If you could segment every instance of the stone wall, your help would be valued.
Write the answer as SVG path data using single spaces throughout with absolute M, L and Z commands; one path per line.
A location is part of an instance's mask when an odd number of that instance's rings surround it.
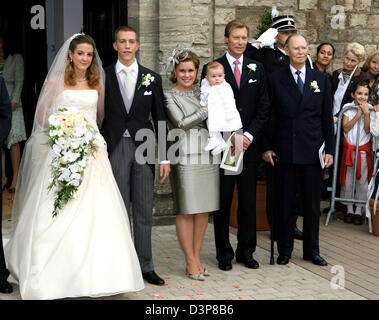
M 336 49 L 336 56 L 334 62 L 331 64 L 329 72 L 342 66 L 342 59 L 344 47 L 346 43 L 354 41 L 358 42 L 365 46 L 367 54 L 378 49 L 379 35 L 379 0 L 214 0 L 215 14 L 215 28 L 213 49 L 214 48 L 215 56 L 220 56 L 225 50 L 223 35 L 225 25 L 231 20 L 236 18 L 242 20 L 247 23 L 250 29 L 250 39 L 254 38 L 259 24 L 262 13 L 266 10 L 270 12 L 273 5 L 276 5 L 280 14 L 291 14 L 295 16 L 295 22 L 299 33 L 305 35 L 310 44 L 310 54 L 314 59 L 317 45 L 326 41 L 333 43 Z M 344 24 L 341 18 L 344 12 Z
M 135 27 L 140 32 L 141 48 L 139 54 L 139 60 L 147 66 L 161 73 L 164 80 L 164 86 L 167 90 L 171 85 L 161 62 L 165 61 L 177 44 L 186 44 L 194 42 L 194 50 L 200 57 L 202 64 L 220 56 L 225 53 L 224 34 L 225 25 L 233 19 L 240 19 L 247 23 L 250 29 L 250 39 L 254 38 L 259 24 L 261 15 L 267 10 L 271 12 L 272 5 L 276 5 L 280 14 L 291 14 L 295 16 L 296 25 L 300 33 L 306 36 L 310 44 L 310 54 L 314 58 L 317 45 L 325 41 L 332 42 L 337 50 L 335 59 L 330 67 L 330 71 L 339 68 L 342 64 L 343 49 L 347 42 L 356 41 L 364 45 L 368 53 L 378 49 L 379 37 L 379 0 L 189 0 L 185 1 L 169 0 L 128 0 L 128 9 L 129 23 Z
M 364 45 L 369 53 L 378 49 L 379 35 L 379 0 L 188 0 L 184 1 L 172 0 L 128 0 L 128 14 L 129 24 L 138 30 L 140 38 L 140 49 L 138 56 L 140 63 L 162 74 L 164 89 L 167 90 L 173 86 L 168 80 L 169 76 L 166 72 L 163 64 L 178 44 L 186 44 L 193 43 L 193 51 L 199 55 L 202 65 L 224 54 L 226 50 L 224 42 L 224 28 L 229 21 L 237 18 L 247 23 L 250 29 L 249 39 L 255 38 L 261 15 L 267 10 L 271 12 L 272 5 L 276 5 L 280 14 L 291 14 L 295 16 L 295 23 L 300 33 L 306 36 L 310 44 L 310 52 L 313 59 L 318 44 L 325 41 L 332 42 L 337 50 L 335 59 L 331 66 L 329 72 L 342 66 L 343 47 L 347 42 L 356 41 Z M 154 224 L 161 224 L 173 223 L 174 219 L 170 184 L 168 180 L 162 186 L 159 182 L 159 173 L 157 165 L 155 188 L 154 211 Z M 345 10 L 343 18 L 337 15 L 342 13 L 341 9 Z

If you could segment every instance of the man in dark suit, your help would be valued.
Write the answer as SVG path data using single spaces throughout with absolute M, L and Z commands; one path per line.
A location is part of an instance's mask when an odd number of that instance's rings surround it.
M 234 185 L 237 184 L 238 194 L 238 232 L 237 237 L 238 243 L 235 255 L 237 263 L 243 263 L 246 267 L 255 269 L 259 267 L 258 262 L 252 257 L 256 247 L 256 171 L 260 152 L 257 148 L 259 138 L 261 131 L 269 116 L 269 103 L 266 85 L 266 80 L 263 65 L 242 55 L 246 48 L 248 36 L 248 27 L 242 22 L 235 20 L 228 23 L 225 29 L 224 39 L 228 46 L 228 52 L 222 57 L 216 60 L 224 66 L 226 80 L 232 87 L 237 108 L 240 114 L 243 126 L 243 134 L 233 133 L 231 140 L 234 147 L 245 151 L 242 172 L 238 175 L 232 175 L 220 170 L 220 210 L 214 213 L 214 228 L 218 265 L 220 269 L 226 271 L 232 269 L 231 261 L 234 257 L 234 252 L 229 240 L 229 226 L 230 212 L 234 189 Z M 205 76 L 206 65 L 203 70 L 202 77 Z
M 294 16 L 290 15 L 285 15 L 272 18 L 272 27 L 261 35 L 255 43 L 248 43 L 247 47 L 244 54 L 248 57 L 256 60 L 260 62 L 264 65 L 266 76 L 284 67 L 288 67 L 290 62 L 284 46 L 288 37 L 296 33 L 297 31 L 295 23 Z M 274 184 L 275 186 L 273 168 L 267 165 L 266 168 L 266 186 L 267 190 L 266 197 L 266 207 L 270 226 L 273 215 L 274 206 L 275 204 L 273 200 Z M 294 235 L 295 239 L 302 240 L 303 236 L 302 232 L 297 228 L 296 223 L 297 218 L 300 205 L 297 200 L 294 206 L 294 216 L 295 222 Z M 276 48 L 267 47 L 264 45 L 276 42 L 277 46 Z M 267 155 L 263 154 L 261 158 L 265 159 Z M 271 39 L 271 37 L 276 34 L 275 38 Z
M 4 79 L 0 75 L 0 146 L 2 146 L 8 136 L 10 130 L 11 124 L 11 119 L 12 113 L 11 104 L 8 93 L 6 89 Z M 6 267 L 3 249 L 2 238 L 2 189 L 0 189 L 0 293 L 3 293 L 7 294 L 12 293 L 13 290 L 11 285 L 7 281 L 9 273 Z M 1 179 L 1 171 L 0 173 L 0 181 Z M 1 157 L 0 159 L 0 166 L 1 164 Z
M 147 154 L 155 154 L 155 142 L 152 124 L 149 119 L 151 114 L 156 132 L 158 131 L 158 122 L 166 120 L 163 104 L 163 94 L 161 77 L 154 72 L 144 67 L 137 62 L 135 55 L 139 48 L 139 44 L 137 32 L 132 27 L 124 26 L 118 28 L 115 33 L 114 49 L 118 52 L 118 62 L 106 68 L 105 109 L 105 116 L 101 131 L 106 141 L 113 171 L 128 213 L 130 212 L 130 203 L 132 203 L 134 242 L 144 279 L 153 284 L 163 285 L 164 281 L 155 273 L 152 258 L 151 236 L 152 226 L 152 215 L 154 180 L 154 170 L 155 158 L 144 161 L 143 151 L 138 148 L 142 145 L 141 136 L 146 136 Z M 159 142 L 158 146 L 160 165 L 161 184 L 168 177 L 170 170 L 170 165 L 166 158 L 166 147 Z
M 333 164 L 334 138 L 332 114 L 332 104 L 330 92 L 330 82 L 327 75 L 306 66 L 308 51 L 308 43 L 302 35 L 293 35 L 288 38 L 285 47 L 290 60 L 290 66 L 273 73 L 268 78 L 268 85 L 274 122 L 271 128 L 269 140 L 269 149 L 265 150 L 269 161 L 275 168 L 275 178 L 276 188 L 275 197 L 277 205 L 275 211 L 277 235 L 278 255 L 277 263 L 283 265 L 288 263 L 293 249 L 294 229 L 292 214 L 295 186 L 295 175 L 299 176 L 304 210 L 303 235 L 303 258 L 311 261 L 315 264 L 324 266 L 328 264 L 319 254 L 319 224 L 322 170 L 319 157 L 319 149 L 325 141 L 325 167 L 329 167 Z M 273 162 L 276 155 L 277 161 Z

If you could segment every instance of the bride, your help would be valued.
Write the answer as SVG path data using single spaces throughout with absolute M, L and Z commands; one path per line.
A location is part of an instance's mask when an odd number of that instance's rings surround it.
M 57 216 L 53 217 L 55 193 L 54 189 L 47 191 L 51 180 L 51 149 L 48 143 L 48 122 L 49 116 L 56 113 L 59 108 L 75 108 L 97 129 L 96 119 L 101 122 L 103 118 L 104 74 L 92 37 L 82 34 L 76 34 L 66 41 L 58 53 L 46 79 L 37 104 L 32 134 L 27 142 L 21 163 L 12 216 L 14 223 L 13 235 L 5 248 L 8 266 L 11 276 L 9 280 L 19 284 L 22 299 L 57 299 L 67 297 L 96 297 L 141 290 L 144 286 L 139 263 L 131 237 L 128 216 L 109 163 L 104 139 L 97 130 L 95 138 L 96 150 L 90 157 L 84 171 L 83 179 L 74 198 L 70 200 Z

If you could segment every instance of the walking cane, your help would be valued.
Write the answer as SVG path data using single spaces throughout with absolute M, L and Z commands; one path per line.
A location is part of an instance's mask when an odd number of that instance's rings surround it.
M 270 224 L 271 222 L 270 229 L 270 265 L 274 265 L 275 264 L 274 259 L 274 223 L 275 219 L 274 206 L 274 189 L 275 191 L 274 184 L 274 168 L 272 167 L 266 167 L 267 171 L 267 173 L 270 169 L 270 173 L 266 176 L 268 176 L 267 182 L 268 192 L 266 192 L 266 197 L 269 196 L 269 206 L 267 206 L 268 214 L 270 218 Z M 266 203 L 267 205 L 267 200 Z

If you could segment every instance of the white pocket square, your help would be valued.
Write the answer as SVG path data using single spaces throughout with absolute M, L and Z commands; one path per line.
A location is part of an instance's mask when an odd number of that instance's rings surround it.
M 253 83 L 258 81 L 256 80 L 250 79 L 249 82 L 249 83 Z
M 152 91 L 145 91 L 144 94 L 145 96 L 150 95 L 152 95 Z

